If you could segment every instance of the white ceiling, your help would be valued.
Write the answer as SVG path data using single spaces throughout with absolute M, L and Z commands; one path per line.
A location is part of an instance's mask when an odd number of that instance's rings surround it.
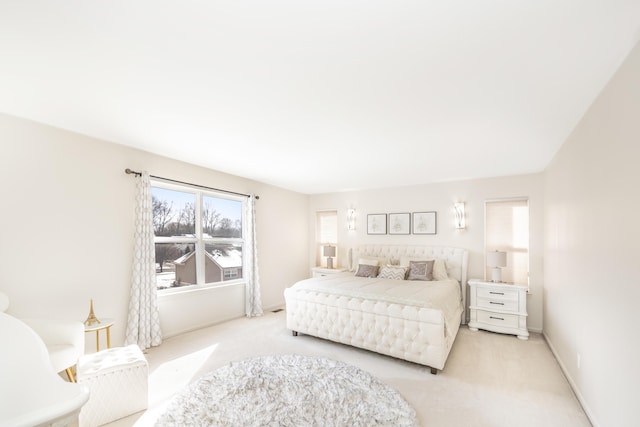
M 640 0 L 468 0 L 374 1 L 288 0 L 223 1 L 211 0 L 100 0 L 0 0 L 0 111 L 304 193 L 316 193 L 420 184 L 441 181 L 540 172 L 545 168 L 568 135 L 640 37 Z

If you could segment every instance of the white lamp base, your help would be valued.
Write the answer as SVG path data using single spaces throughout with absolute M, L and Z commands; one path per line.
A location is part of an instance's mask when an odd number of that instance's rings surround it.
M 329 269 L 333 269 L 333 264 L 332 257 L 327 257 L 327 268 Z
M 492 282 L 500 283 L 501 281 L 501 269 L 498 267 L 494 267 L 492 270 Z

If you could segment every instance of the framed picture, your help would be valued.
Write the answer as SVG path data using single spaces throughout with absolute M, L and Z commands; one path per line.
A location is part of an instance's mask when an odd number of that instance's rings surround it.
M 435 235 L 437 232 L 437 219 L 436 212 L 435 211 L 431 212 L 413 212 L 413 234 L 430 234 Z
M 389 234 L 410 234 L 410 219 L 411 215 L 408 213 L 389 213 Z
M 387 214 L 367 214 L 367 234 L 383 234 L 381 235 L 387 234 Z

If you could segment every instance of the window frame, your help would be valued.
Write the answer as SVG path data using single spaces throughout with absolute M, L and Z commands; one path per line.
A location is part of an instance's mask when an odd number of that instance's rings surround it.
M 195 194 L 195 228 L 193 237 L 183 236 L 154 236 L 154 248 L 157 243 L 182 244 L 194 244 L 196 255 L 196 283 L 184 286 L 171 287 L 163 289 L 157 289 L 158 296 L 178 293 L 191 292 L 206 289 L 246 283 L 243 277 L 246 277 L 245 262 L 244 256 L 246 247 L 245 237 L 247 232 L 247 225 L 245 216 L 246 210 L 247 197 L 220 192 L 186 184 L 179 184 L 167 182 L 161 179 L 154 178 L 150 180 L 151 187 Z M 204 227 L 202 221 L 203 200 L 204 196 L 241 202 L 241 233 L 243 237 L 204 237 Z M 206 244 L 215 244 L 218 243 L 240 245 L 242 250 L 242 265 L 237 269 L 242 271 L 242 277 L 237 279 L 222 280 L 218 282 L 205 283 L 206 267 L 205 250 Z M 225 273 L 223 269 L 220 277 L 224 279 Z
M 524 196 L 520 197 L 516 197 L 492 199 L 484 200 L 484 272 L 485 280 L 488 280 L 488 272 L 489 268 L 486 264 L 486 256 L 489 251 L 498 250 L 507 252 L 507 257 L 520 253 L 526 253 L 527 267 L 525 282 L 514 282 L 518 284 L 530 286 L 531 262 L 531 201 L 529 197 Z M 487 206 L 493 203 L 501 203 L 505 204 L 523 202 L 525 202 L 527 210 L 527 244 L 526 248 L 513 245 L 503 245 L 497 246 L 490 244 L 490 240 L 488 236 L 488 223 Z M 504 273 L 505 269 L 510 269 L 513 276 L 514 266 L 509 265 L 503 269 L 503 281 L 504 279 Z
M 316 258 L 316 266 L 326 268 L 327 264 L 327 257 L 323 256 L 322 247 L 325 245 L 332 245 L 336 246 L 336 251 L 334 268 L 338 268 L 339 264 L 338 260 L 339 258 L 338 233 L 339 224 L 338 209 L 325 209 L 316 211 Z M 330 218 L 332 229 L 327 234 L 325 229 L 323 234 L 323 223 L 326 227 L 327 224 L 323 221 Z

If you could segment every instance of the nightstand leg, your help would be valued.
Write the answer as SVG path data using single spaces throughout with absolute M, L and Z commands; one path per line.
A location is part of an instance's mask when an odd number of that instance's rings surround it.
M 109 348 L 111 347 L 110 340 L 110 326 L 106 328 L 107 342 L 107 348 Z
M 99 330 L 96 330 L 96 351 L 99 351 L 99 346 L 100 348 L 99 341 Z

